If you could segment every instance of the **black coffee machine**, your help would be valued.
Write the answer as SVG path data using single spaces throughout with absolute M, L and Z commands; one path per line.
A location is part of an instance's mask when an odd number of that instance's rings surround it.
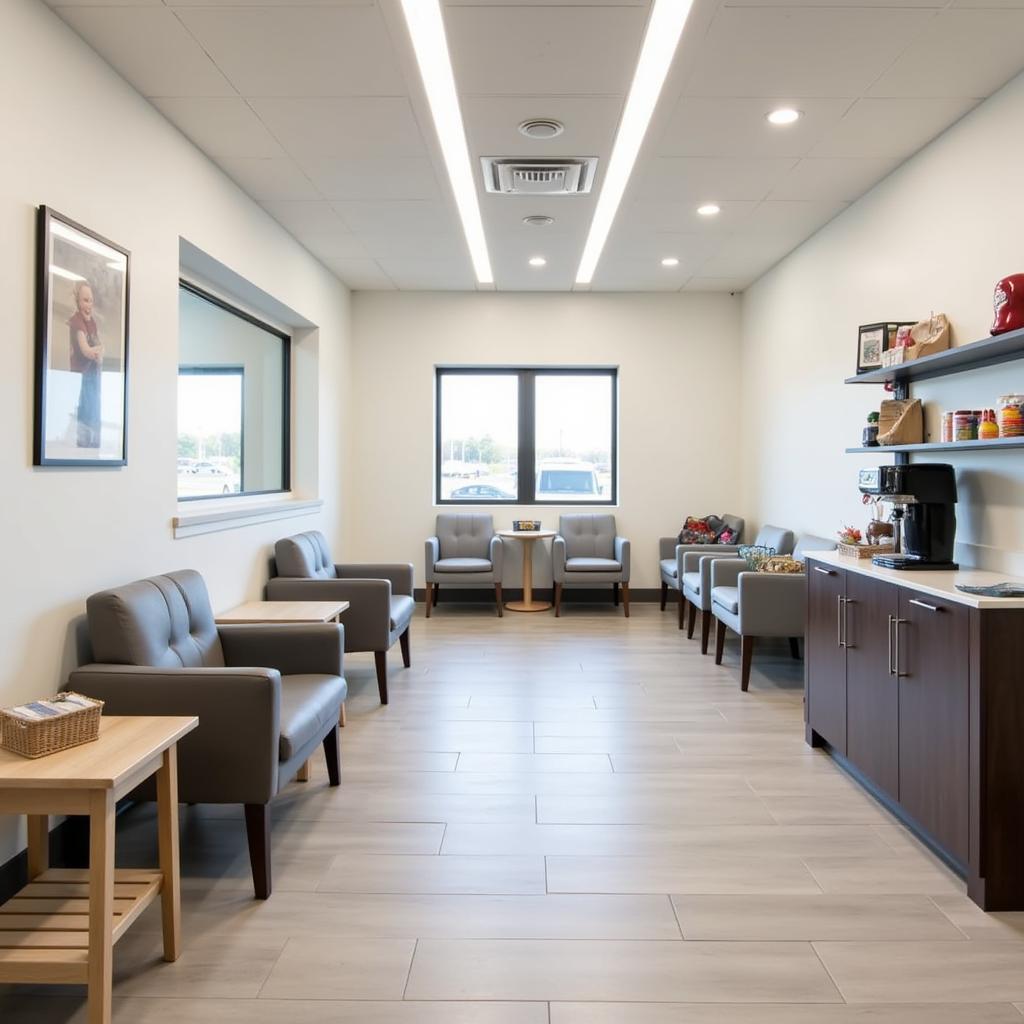
M 859 491 L 893 505 L 896 544 L 894 554 L 877 555 L 872 560 L 874 564 L 884 567 L 905 570 L 953 570 L 959 567 L 953 560 L 956 523 L 955 508 L 957 497 L 955 474 L 952 466 L 947 464 L 899 464 L 861 470 L 859 476 Z

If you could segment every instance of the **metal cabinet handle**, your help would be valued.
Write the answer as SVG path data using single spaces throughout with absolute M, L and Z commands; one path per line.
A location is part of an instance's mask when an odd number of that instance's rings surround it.
M 843 625 L 843 646 L 849 649 L 853 648 L 857 646 L 849 641 L 849 609 L 850 605 L 858 603 L 854 599 L 844 598 Z
M 920 607 L 932 612 L 940 612 L 944 610 L 943 608 L 925 602 L 917 599 L 910 599 L 909 604 Z
M 816 572 L 829 576 L 833 576 L 837 575 L 835 570 L 826 569 L 816 565 L 813 567 Z
M 893 653 L 894 649 L 893 630 L 895 618 L 892 614 L 888 614 L 888 657 L 887 666 L 889 675 L 893 676 L 897 673 L 893 666 Z
M 845 598 L 840 595 L 837 598 L 837 644 L 841 648 L 846 646 L 844 635 L 844 624 Z
M 897 679 L 905 677 L 909 674 L 900 671 L 900 626 L 908 623 L 909 620 L 896 617 L 893 620 L 894 624 L 895 644 L 894 673 Z

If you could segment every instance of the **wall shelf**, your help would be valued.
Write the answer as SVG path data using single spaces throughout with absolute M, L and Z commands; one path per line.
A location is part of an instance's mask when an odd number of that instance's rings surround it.
M 845 384 L 903 384 L 958 373 L 1024 358 L 1024 328 L 1011 332 L 959 346 L 897 366 L 879 368 L 846 379 Z M 903 446 L 917 450 L 921 446 Z
M 945 451 L 952 452 L 1024 448 L 1024 437 L 956 442 L 932 442 L 868 447 L 862 446 L 845 448 L 846 453 L 875 453 L 883 455 L 890 453 L 934 452 Z

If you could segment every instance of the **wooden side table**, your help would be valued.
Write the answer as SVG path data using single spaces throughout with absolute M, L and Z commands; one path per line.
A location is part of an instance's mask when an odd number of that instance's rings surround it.
M 164 959 L 172 962 L 180 956 L 180 913 L 176 742 L 199 725 L 196 717 L 102 717 L 99 740 L 33 760 L 0 749 L 0 813 L 28 815 L 28 884 L 0 908 L 0 983 L 81 984 L 88 985 L 88 1024 L 109 1024 L 111 1018 L 113 946 L 150 903 L 161 897 Z M 158 799 L 159 868 L 152 870 L 114 870 L 115 802 L 155 773 Z M 55 814 L 88 815 L 90 827 L 90 860 L 88 870 L 49 869 L 49 816 Z
M 523 555 L 522 571 L 523 587 L 523 601 L 506 602 L 505 607 L 512 611 L 527 612 L 535 612 L 549 610 L 553 605 L 546 601 L 534 601 L 533 596 L 533 554 L 534 542 L 552 538 L 556 535 L 555 531 L 548 530 L 534 531 L 525 531 L 507 530 L 498 532 L 501 538 L 522 541 Z

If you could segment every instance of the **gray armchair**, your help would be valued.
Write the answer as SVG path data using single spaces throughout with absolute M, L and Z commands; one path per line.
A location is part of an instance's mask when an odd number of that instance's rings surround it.
M 745 522 L 743 518 L 727 514 L 722 516 L 723 522 L 734 531 L 737 542 L 732 544 L 679 544 L 677 537 L 664 537 L 659 539 L 659 566 L 661 581 L 660 610 L 665 611 L 669 589 L 676 590 L 678 597 L 678 620 L 680 629 L 684 628 L 687 607 L 689 607 L 689 625 L 688 636 L 692 639 L 694 627 L 696 610 L 704 605 L 687 601 L 683 588 L 685 573 L 699 574 L 699 558 L 703 555 L 714 557 L 735 557 L 744 530 Z M 699 580 L 694 580 L 695 584 L 699 585 Z
M 256 898 L 265 899 L 272 892 L 269 803 L 321 744 L 325 750 L 330 786 L 340 785 L 338 717 L 348 689 L 342 673 L 343 629 L 338 625 L 216 625 L 204 582 L 198 572 L 184 570 L 135 582 L 91 596 L 87 602 L 89 634 L 95 661 L 70 673 L 69 688 L 105 701 L 105 713 L 116 715 L 198 715 L 200 725 L 179 744 L 179 796 L 186 803 L 243 803 Z M 151 785 L 139 793 L 152 800 Z
M 380 699 L 385 706 L 388 702 L 387 653 L 397 640 L 400 644 L 404 667 L 411 666 L 409 627 L 415 608 L 413 596 L 413 566 L 409 563 L 381 564 L 333 564 L 325 537 L 318 531 L 310 531 L 276 541 L 275 547 L 276 576 L 267 581 L 266 592 L 268 600 L 349 601 L 351 606 L 344 614 L 345 652 L 373 652 Z
M 440 513 L 436 519 L 436 534 L 425 541 L 426 593 L 426 617 L 430 617 L 432 607 L 436 606 L 441 585 L 492 585 L 494 589 L 498 617 L 503 617 L 502 597 L 503 545 L 493 526 L 493 518 L 489 513 L 470 512 Z
M 791 652 L 794 658 L 800 657 L 799 638 L 804 636 L 806 608 L 806 578 L 804 574 L 774 574 L 751 572 L 743 559 L 715 561 L 711 568 L 712 612 L 717 621 L 715 663 L 722 664 L 726 629 L 732 629 L 741 638 L 741 690 L 748 691 L 754 640 L 758 637 L 785 637 L 789 639 Z M 800 539 L 793 552 L 793 557 L 803 560 L 806 551 L 836 549 L 836 541 L 807 535 Z
M 554 538 L 552 550 L 555 616 L 559 616 L 564 586 L 593 586 L 599 584 L 612 584 L 614 605 L 619 605 L 620 586 L 625 617 L 629 616 L 630 543 L 628 539 L 616 535 L 615 516 L 605 513 L 575 513 L 560 516 L 558 535 Z

